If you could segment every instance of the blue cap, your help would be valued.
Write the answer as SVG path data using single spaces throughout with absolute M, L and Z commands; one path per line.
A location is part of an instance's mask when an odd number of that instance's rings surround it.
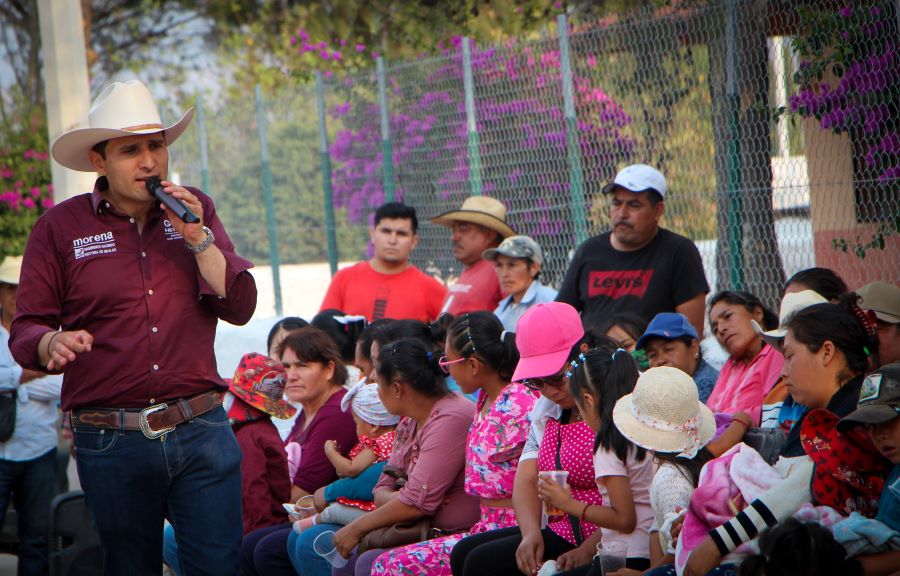
M 679 313 L 674 313 L 664 312 L 656 315 L 649 324 L 645 332 L 636 343 L 636 349 L 643 349 L 649 339 L 654 338 L 662 338 L 668 340 L 672 340 L 688 336 L 694 339 L 699 339 L 695 329 L 685 316 Z

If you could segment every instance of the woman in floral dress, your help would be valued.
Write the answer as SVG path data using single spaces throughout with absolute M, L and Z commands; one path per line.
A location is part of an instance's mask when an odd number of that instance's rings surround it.
M 511 499 L 518 460 L 524 446 L 529 427 L 527 417 L 536 400 L 536 395 L 520 384 L 509 383 L 518 360 L 514 334 L 504 332 L 501 322 L 489 312 L 475 312 L 458 317 L 449 327 L 445 357 L 440 360 L 442 368 L 454 377 L 463 392 L 469 394 L 478 390 L 477 412 L 467 438 L 465 485 L 466 492 L 481 499 L 481 519 L 467 532 L 450 535 L 386 551 L 377 558 L 372 569 L 372 575 L 450 575 L 450 551 L 464 536 L 517 525 Z

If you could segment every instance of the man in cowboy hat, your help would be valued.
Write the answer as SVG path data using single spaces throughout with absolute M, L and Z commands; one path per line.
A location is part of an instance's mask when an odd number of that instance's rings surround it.
M 686 316 L 702 340 L 704 322 L 705 296 L 709 290 L 698 248 L 688 239 L 660 227 L 659 222 L 664 213 L 664 202 L 667 192 L 665 177 L 649 165 L 635 164 L 621 170 L 602 191 L 611 197 L 610 210 L 611 231 L 588 239 L 577 250 L 567 272 L 557 298 L 580 310 L 585 326 L 596 326 L 611 315 L 622 312 L 637 314 L 648 322 L 659 312 L 677 312 Z
M 62 408 L 71 413 L 79 476 L 100 537 L 106 574 L 160 573 L 162 562 L 162 531 L 164 516 L 174 525 L 182 546 L 181 561 L 189 573 L 236 574 L 241 536 L 240 452 L 221 406 L 223 382 L 217 373 L 213 345 L 218 319 L 242 325 L 254 314 L 257 293 L 248 262 L 236 254 L 210 198 L 195 188 L 185 188 L 168 180 L 168 148 L 183 132 L 192 118 L 191 109 L 173 126 L 163 127 L 153 98 L 143 83 L 133 81 L 108 85 L 93 102 L 87 128 L 68 131 L 56 139 L 51 150 L 56 161 L 71 169 L 99 173 L 93 192 L 66 200 L 46 212 L 34 226 L 24 255 L 18 311 L 13 322 L 10 347 L 15 358 L 26 368 L 63 372 Z M 182 201 L 201 221 L 187 225 L 147 193 L 146 180 L 158 176 L 166 193 Z
M 13 498 L 18 520 L 18 536 L 20 543 L 18 554 L 18 575 L 42 575 L 49 573 L 47 535 L 49 531 L 49 509 L 57 490 L 57 423 L 59 415 L 57 406 L 62 382 L 61 377 L 21 368 L 15 361 L 8 349 L 9 329 L 17 308 L 17 292 L 22 261 L 22 256 L 7 256 L 0 265 L 0 394 L 13 399 L 14 421 L 12 436 L 0 443 L 0 526 L 4 523 L 9 500 Z
M 459 209 L 441 214 L 431 219 L 433 223 L 450 228 L 452 232 L 453 252 L 456 259 L 464 265 L 464 271 L 450 288 L 442 310 L 455 316 L 481 310 L 493 311 L 504 296 L 502 292 L 492 263 L 482 259 L 482 253 L 487 249 L 497 247 L 504 238 L 517 234 L 506 222 L 506 207 L 498 200 L 484 196 L 472 196 L 467 198 Z

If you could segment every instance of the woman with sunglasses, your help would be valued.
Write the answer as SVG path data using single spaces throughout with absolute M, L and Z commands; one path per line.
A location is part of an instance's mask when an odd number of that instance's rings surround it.
M 451 550 L 465 536 L 517 525 L 512 505 L 512 494 L 517 465 L 529 430 L 528 415 L 536 400 L 536 394 L 519 383 L 509 384 L 519 358 L 514 334 L 505 332 L 501 323 L 492 313 L 484 311 L 466 314 L 454 320 L 449 328 L 445 348 L 446 354 L 438 362 L 446 374 L 453 376 L 465 394 L 478 393 L 475 418 L 466 443 L 465 489 L 468 494 L 480 498 L 481 519 L 468 532 L 447 536 L 387 551 L 377 558 L 372 571 L 372 576 L 413 574 L 435 576 L 447 573 Z
M 582 419 L 568 390 L 566 374 L 570 361 L 589 348 L 578 313 L 569 304 L 547 303 L 531 307 L 518 322 L 516 340 L 520 358 L 512 380 L 542 393 L 530 415 L 531 427 L 517 468 L 512 500 L 519 525 L 473 535 L 458 542 L 451 554 L 451 568 L 454 575 L 506 574 L 510 575 L 535 574 L 545 560 L 556 560 L 559 574 L 586 574 L 600 536 L 597 526 L 575 516 L 553 515 L 548 518 L 545 529 L 542 525 L 542 503 L 538 494 L 538 476 L 541 471 L 561 470 L 568 472 L 568 483 L 574 498 L 585 504 L 601 505 L 602 499 L 595 481 L 593 463 L 594 432 Z

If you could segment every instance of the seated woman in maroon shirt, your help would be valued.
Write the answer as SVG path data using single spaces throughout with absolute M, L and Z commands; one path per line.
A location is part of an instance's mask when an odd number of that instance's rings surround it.
M 279 347 L 279 353 L 287 373 L 285 392 L 288 399 L 301 405 L 302 411 L 285 442 L 297 442 L 301 448 L 301 460 L 292 479 L 291 501 L 295 501 L 303 496 L 312 494 L 319 488 L 337 479 L 336 471 L 324 453 L 325 440 L 336 440 L 345 452 L 357 442 L 354 423 L 351 414 L 341 410 L 340 403 L 345 391 L 343 387 L 348 375 L 337 347 L 325 333 L 311 326 L 299 329 L 288 335 Z M 241 567 L 245 575 L 259 575 L 296 574 L 285 554 L 287 538 L 291 531 L 291 523 L 286 523 L 257 530 L 245 536 L 241 550 Z

